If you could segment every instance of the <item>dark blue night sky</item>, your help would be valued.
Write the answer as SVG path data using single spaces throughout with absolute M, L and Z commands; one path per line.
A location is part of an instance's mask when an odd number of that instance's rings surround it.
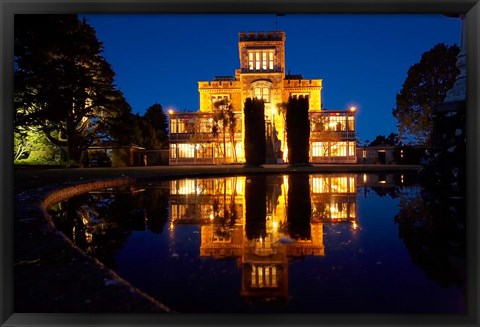
M 409 67 L 419 61 L 422 54 L 438 43 L 452 44 L 460 42 L 460 20 L 439 15 L 285 15 L 278 18 L 278 29 L 286 31 L 286 70 L 293 74 L 301 74 L 308 79 L 323 79 L 323 104 L 326 109 L 348 109 L 352 104 L 358 108 L 357 131 L 362 144 L 380 134 L 387 135 L 391 132 L 397 132 L 396 121 L 390 112 L 394 106 L 396 94 L 400 91 Z M 275 15 L 109 15 L 82 15 L 96 29 L 98 38 L 104 43 L 104 54 L 117 74 L 116 84 L 124 93 L 134 112 L 142 113 L 152 104 L 159 103 L 165 108 L 181 111 L 197 111 L 199 106 L 198 81 L 207 81 L 218 75 L 234 75 L 234 70 L 239 67 L 238 43 L 238 32 L 275 30 Z

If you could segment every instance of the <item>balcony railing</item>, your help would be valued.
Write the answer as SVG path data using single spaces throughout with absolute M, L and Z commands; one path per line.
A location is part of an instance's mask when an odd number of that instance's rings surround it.
M 211 133 L 170 133 L 169 141 L 174 142 L 179 142 L 177 141 L 183 142 L 187 141 L 192 142 L 204 142 L 223 141 L 223 134 L 221 131 L 216 137 Z M 242 133 L 238 132 L 233 136 L 236 141 L 242 140 Z M 230 137 L 230 133 L 226 133 L 226 140 L 229 141 Z
M 357 161 L 357 157 L 355 156 L 323 156 L 321 157 L 312 157 L 310 161 L 310 162 L 315 163 L 356 163 Z
M 354 140 L 356 139 L 356 135 L 355 131 L 330 131 L 327 133 L 335 133 L 340 139 L 345 140 Z M 320 140 L 325 141 L 323 135 L 326 132 L 317 131 L 319 132 L 311 132 L 310 135 L 310 140 L 313 141 Z

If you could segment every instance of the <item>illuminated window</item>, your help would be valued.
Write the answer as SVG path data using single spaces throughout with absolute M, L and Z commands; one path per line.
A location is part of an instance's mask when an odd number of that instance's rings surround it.
M 194 158 L 195 152 L 195 146 L 192 144 L 178 144 L 178 158 Z
M 173 133 L 177 133 L 177 121 L 176 119 L 172 119 L 170 123 L 170 132 Z
M 248 69 L 253 71 L 254 70 L 274 70 L 274 49 L 269 49 L 267 50 L 248 50 Z
M 213 158 L 213 149 L 211 145 L 207 144 L 197 144 L 196 147 L 197 152 L 196 155 L 197 158 Z
M 312 148 L 312 155 L 313 157 L 317 157 L 324 156 L 325 154 L 325 148 L 323 142 L 312 142 L 311 146 Z
M 323 177 L 312 177 L 312 193 L 327 193 L 329 192 L 328 188 L 328 184 L 325 183 L 325 178 Z
M 195 125 L 194 120 L 189 118 L 188 119 L 184 118 L 185 119 L 176 119 L 176 124 L 173 124 L 172 134 L 173 133 L 194 133 Z
M 254 87 L 253 91 L 254 93 L 254 97 L 258 99 L 262 99 L 263 101 L 267 103 L 270 102 L 270 89 L 269 87 L 261 86 L 256 86 L 258 87 Z
M 350 131 L 354 131 L 354 117 L 352 116 L 348 116 L 347 121 L 347 130 Z
M 346 117 L 344 116 L 331 116 L 329 117 L 328 118 L 328 130 L 333 131 L 346 131 Z
M 350 156 L 354 156 L 355 154 L 355 142 L 348 142 L 349 152 L 348 156 L 349 155 Z
M 177 149 L 176 144 L 170 144 L 170 157 L 172 158 L 176 158 L 177 156 L 176 151 Z

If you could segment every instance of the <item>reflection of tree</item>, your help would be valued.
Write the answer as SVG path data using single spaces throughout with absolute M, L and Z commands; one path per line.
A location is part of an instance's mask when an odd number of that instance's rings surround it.
M 440 196 L 435 192 L 425 192 L 421 194 L 417 193 L 409 196 L 403 193 L 400 198 L 400 210 L 394 221 L 399 224 L 399 236 L 404 242 L 414 264 L 424 270 L 428 277 L 444 287 L 449 287 L 453 285 L 464 287 L 466 233 L 465 232 L 465 200 Z
M 272 215 L 275 211 L 278 204 L 278 199 L 282 192 L 281 187 L 283 183 L 283 177 L 281 176 L 267 176 L 267 191 L 266 195 L 267 207 L 267 214 Z
M 166 216 L 163 212 L 167 210 L 168 202 L 168 196 L 162 190 L 132 194 L 123 188 L 123 193 L 91 193 L 79 195 L 57 205 L 51 211 L 52 218 L 57 228 L 68 236 L 75 245 L 82 249 L 88 254 L 99 259 L 109 267 L 114 268 L 114 256 L 117 251 L 122 248 L 133 230 L 144 230 L 146 220 L 149 224 L 149 228 L 156 233 L 162 231 Z
M 245 200 L 246 206 L 245 210 L 246 216 L 246 226 L 245 226 L 247 238 L 250 240 L 266 236 L 266 175 L 252 175 L 246 177 L 245 192 Z
M 214 234 L 228 240 L 231 236 L 231 232 L 237 220 L 238 216 L 235 200 L 233 197 L 231 202 L 228 204 L 224 203 L 221 207 L 219 200 L 215 199 L 213 202 L 213 207 L 214 221 L 213 219 L 214 227 Z
M 287 210 L 288 230 L 291 237 L 295 239 L 309 239 L 311 236 L 310 224 L 311 212 L 311 204 L 309 182 L 309 175 L 305 174 L 291 174 L 288 179 L 288 206 Z
M 228 239 L 231 237 L 231 233 L 238 219 L 238 212 L 236 202 L 237 177 L 234 177 L 230 179 L 224 178 L 223 181 L 223 192 L 221 192 L 223 199 L 221 202 L 219 198 L 213 199 L 212 206 L 213 216 L 214 230 L 214 234 L 224 239 Z M 227 183 L 229 180 L 231 183 L 230 188 L 231 192 L 227 201 Z

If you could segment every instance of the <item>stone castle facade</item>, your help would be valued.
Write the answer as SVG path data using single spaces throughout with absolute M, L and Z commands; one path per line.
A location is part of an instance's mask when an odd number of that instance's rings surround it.
M 280 106 L 288 101 L 289 97 L 307 97 L 309 101 L 309 111 L 311 120 L 310 155 L 310 162 L 356 162 L 355 151 L 355 112 L 345 110 L 322 110 L 322 79 L 303 79 L 303 75 L 291 75 L 285 73 L 285 33 L 281 31 L 270 31 L 272 32 L 239 33 L 238 47 L 239 51 L 240 68 L 236 69 L 234 76 L 216 76 L 213 81 L 199 81 L 200 107 L 197 113 L 170 113 L 170 164 L 201 163 L 224 163 L 245 161 L 243 146 L 244 134 L 243 104 L 247 98 L 263 98 L 265 105 L 266 138 L 267 150 L 267 163 L 281 163 L 287 161 L 287 135 L 285 117 L 281 112 Z M 223 145 L 223 135 L 212 135 L 212 120 L 216 110 L 215 102 L 225 100 L 232 105 L 237 121 L 234 135 L 225 137 L 228 144 Z

